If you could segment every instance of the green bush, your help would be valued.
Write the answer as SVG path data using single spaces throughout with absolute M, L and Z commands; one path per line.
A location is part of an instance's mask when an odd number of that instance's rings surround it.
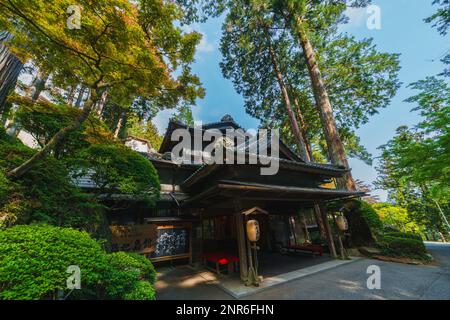
M 419 231 L 422 229 L 416 222 L 412 220 L 411 215 L 406 208 L 388 203 L 378 203 L 371 206 L 374 208 L 384 225 L 385 226 L 385 231 L 406 232 L 410 232 L 414 233 Z M 392 229 L 390 230 L 386 230 L 387 229 Z
M 383 224 L 374 208 L 369 204 L 367 202 L 361 201 L 360 202 L 360 211 L 362 215 L 369 225 L 369 226 L 373 232 L 379 232 L 383 230 Z
M 23 176 L 13 182 L 9 181 L 4 177 L 4 173 L 21 164 L 32 156 L 36 151 L 15 140 L 8 141 L 0 139 L 0 227 L 9 227 L 16 224 L 46 223 L 58 226 L 71 227 L 87 231 L 99 238 L 107 238 L 103 231 L 104 219 L 103 206 L 99 204 L 93 196 L 84 192 L 73 184 L 68 170 L 62 161 L 50 156 L 42 161 Z
M 68 298 L 73 299 L 155 299 L 155 293 L 153 287 L 156 273 L 150 261 L 137 255 L 120 252 L 112 254 L 107 254 L 98 242 L 93 239 L 85 232 L 81 232 L 73 229 L 41 225 L 20 225 L 0 231 L 0 299 L 7 300 L 51 299 L 57 298 L 58 290 L 67 295 L 66 281 L 70 274 L 66 273 L 68 267 L 72 265 L 79 266 L 81 271 L 81 290 L 74 290 Z
M 0 231 L 0 299 L 54 299 L 58 290 L 64 290 L 69 274 L 65 272 L 70 265 L 78 265 L 81 270 L 82 284 L 81 295 L 91 296 L 95 291 L 102 279 L 102 271 L 107 269 L 107 262 L 105 253 L 99 244 L 86 233 L 67 228 L 32 225 L 20 225 Z
M 149 282 L 145 281 L 138 281 L 134 287 L 131 292 L 125 294 L 124 296 L 124 300 L 154 300 L 155 298 L 155 290 L 154 288 Z
M 374 244 L 376 241 L 376 236 L 381 233 L 383 229 L 383 225 L 376 212 L 371 206 L 371 205 L 363 201 L 357 200 L 353 200 L 346 203 L 344 207 L 344 213 L 349 223 L 350 243 L 353 246 L 365 246 Z
M 9 193 L 10 186 L 10 182 L 9 181 L 1 171 L 0 172 L 0 207 L 7 197 Z
M 399 238 L 412 239 L 416 240 L 421 241 L 423 240 L 421 236 L 418 234 L 410 232 L 389 232 L 385 234 L 386 236 Z
M 380 243 L 384 254 L 389 256 L 402 257 L 406 257 L 415 259 L 428 260 L 426 248 L 422 240 L 413 239 L 407 238 L 402 238 L 389 236 L 385 236 Z
M 7 135 L 6 130 L 3 125 L 0 125 L 0 142 L 1 140 L 5 140 L 7 139 Z
M 159 197 L 160 185 L 158 174 L 152 163 L 142 155 L 122 145 L 104 144 L 96 144 L 82 150 L 74 160 L 73 164 L 73 168 L 82 176 L 89 172 L 91 173 L 91 178 L 99 188 L 98 192 L 105 194 L 111 194 L 118 193 L 133 196 L 134 199 L 139 199 L 144 201 L 151 207 Z
M 155 281 L 156 273 L 150 261 L 144 257 L 137 254 L 121 252 L 117 252 L 108 255 L 108 262 L 110 269 L 109 269 L 106 281 L 106 291 L 108 298 L 114 299 L 117 298 L 125 299 L 127 295 L 138 295 L 143 296 L 146 291 L 148 294 L 145 298 L 145 300 L 149 300 L 154 299 L 154 291 L 143 290 L 148 286 L 152 287 Z M 144 285 L 141 283 L 147 283 L 148 285 Z

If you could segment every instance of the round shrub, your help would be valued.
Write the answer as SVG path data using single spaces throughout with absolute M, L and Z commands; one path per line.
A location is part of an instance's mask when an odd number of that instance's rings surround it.
M 108 254 L 104 251 L 99 243 L 90 237 L 88 233 L 68 228 L 64 228 L 45 225 L 20 225 L 0 231 L 0 300 L 57 299 L 59 290 L 67 296 L 67 279 L 71 274 L 66 272 L 68 267 L 72 265 L 79 266 L 81 273 L 81 290 L 75 290 L 70 294 L 69 299 L 130 299 L 135 300 L 142 299 L 146 300 L 155 298 L 155 293 L 153 287 L 155 281 L 156 273 L 150 261 L 142 256 L 120 252 Z
M 58 291 L 66 289 L 66 279 L 71 275 L 66 273 L 68 266 L 75 265 L 80 266 L 82 288 L 78 294 L 87 296 L 94 293 L 102 280 L 102 270 L 107 269 L 107 262 L 103 248 L 85 232 L 81 232 L 73 229 L 41 225 L 20 225 L 0 231 L 0 299 L 54 299 Z
M 145 281 L 138 281 L 130 292 L 125 294 L 123 298 L 125 299 L 123 300 L 155 300 L 155 290 L 154 288 L 149 282 Z
M 138 299 L 138 297 L 142 297 L 146 300 L 154 299 L 155 294 L 153 289 L 153 285 L 156 277 L 156 273 L 153 266 L 150 261 L 146 258 L 137 254 L 121 252 L 117 252 L 108 255 L 108 259 L 109 269 L 106 278 L 106 289 L 107 297 L 111 299 L 127 299 L 126 297 L 134 296 L 133 300 Z M 151 290 L 146 289 L 150 286 Z
M 129 195 L 147 202 L 149 205 L 153 205 L 159 196 L 160 190 L 160 184 L 158 174 L 152 163 L 146 158 L 140 154 L 126 147 L 119 145 L 96 144 L 84 149 L 80 152 L 79 157 L 75 162 L 74 169 L 84 175 L 90 172 L 90 177 L 99 188 L 99 192 L 107 194 L 114 193 Z
M 385 236 L 380 243 L 383 250 L 383 254 L 390 256 L 401 257 L 405 257 L 417 259 L 427 259 L 427 252 L 423 241 L 414 239 L 402 238 L 387 236 Z

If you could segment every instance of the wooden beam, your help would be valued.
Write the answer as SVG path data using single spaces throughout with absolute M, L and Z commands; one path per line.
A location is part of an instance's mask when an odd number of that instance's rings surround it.
M 328 219 L 326 206 L 322 203 L 319 203 L 319 205 L 324 225 L 329 248 L 331 256 L 335 259 L 337 258 L 336 248 L 335 248 L 333 236 L 331 230 Z
M 246 215 L 259 214 L 263 214 L 267 215 L 270 214 L 266 211 L 256 206 L 252 208 L 242 212 L 243 215 L 248 216 Z
M 237 242 L 239 255 L 240 269 L 240 276 L 243 281 L 246 281 L 248 277 L 248 264 L 247 259 L 246 240 L 244 226 L 243 217 L 245 217 L 241 214 L 242 210 L 242 201 L 237 197 L 234 201 L 236 226 Z
M 323 237 L 326 237 L 326 231 L 325 227 L 321 213 L 320 206 L 316 204 L 313 209 L 314 214 L 317 224 L 319 228 L 320 235 Z

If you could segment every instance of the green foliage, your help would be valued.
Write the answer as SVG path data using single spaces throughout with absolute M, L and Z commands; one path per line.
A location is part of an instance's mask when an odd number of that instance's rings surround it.
M 120 145 L 112 144 L 107 133 L 96 119 L 86 122 L 86 127 L 72 133 L 68 138 L 73 138 L 65 146 L 59 160 L 52 156 L 45 159 L 19 179 L 13 182 L 6 179 L 2 173 L 0 177 L 0 227 L 5 227 L 20 223 L 44 222 L 54 225 L 72 227 L 90 232 L 97 237 L 108 238 L 108 232 L 104 215 L 104 207 L 94 193 L 86 193 L 74 185 L 72 176 L 83 175 L 91 170 L 95 172 L 93 179 L 101 187 L 98 193 L 103 194 L 121 193 L 141 199 L 152 205 L 159 195 L 159 179 L 155 169 L 149 161 L 137 153 Z M 19 165 L 24 161 L 32 156 L 36 151 L 25 146 L 19 140 L 5 137 L 0 143 L 0 172 L 5 172 Z M 43 134 L 51 124 L 58 126 L 58 118 L 49 111 L 45 117 L 50 121 L 41 123 Z M 33 111 L 27 116 L 25 111 L 21 117 L 31 119 L 34 113 L 39 111 Z M 30 124 L 39 122 L 29 122 L 28 130 L 36 127 Z M 37 136 L 38 129 L 31 131 Z
M 391 200 L 408 210 L 412 217 L 417 223 L 430 229 L 439 228 L 443 231 L 447 228 L 440 212 L 439 206 L 443 212 L 449 212 L 450 198 L 450 170 L 450 88 L 444 79 L 432 77 L 409 85 L 412 89 L 420 91 L 405 101 L 416 104 L 412 111 L 418 111 L 424 120 L 411 129 L 404 126 L 399 128 L 396 135 L 386 144 L 380 147 L 381 151 L 380 165 L 377 169 L 380 174 L 376 183 L 379 187 L 389 191 Z
M 422 237 L 418 234 L 409 232 L 389 232 L 385 234 L 386 236 L 398 238 L 413 239 L 415 240 L 422 241 Z
M 397 257 L 404 257 L 422 260 L 428 260 L 427 252 L 424 244 L 422 240 L 413 239 L 407 238 L 402 238 L 389 236 L 385 236 L 379 244 L 382 249 L 384 255 L 392 256 Z
M 434 14 L 424 20 L 428 23 L 433 23 L 433 27 L 437 28 L 438 32 L 443 36 L 447 36 L 448 30 L 450 26 L 450 0 L 433 0 L 433 4 L 439 6 L 438 10 Z M 450 53 L 447 52 L 441 61 L 446 65 L 450 65 Z M 449 77 L 450 75 L 450 69 L 448 66 L 441 75 Z
M 67 226 L 85 230 L 100 236 L 99 232 L 104 223 L 103 208 L 92 196 L 83 192 L 72 183 L 69 173 L 63 162 L 49 156 L 17 181 L 2 180 L 8 191 L 6 199 L 0 199 L 0 227 L 5 227 L 21 223 L 44 222 L 59 226 Z M 36 152 L 15 139 L 7 139 L 10 141 L 0 140 L 0 172 L 5 172 L 20 164 Z
M 361 144 L 354 130 L 368 121 L 369 117 L 377 113 L 379 109 L 387 106 L 399 87 L 398 73 L 399 69 L 398 55 L 379 52 L 370 39 L 360 40 L 338 32 L 334 25 L 343 21 L 343 13 L 346 7 L 345 1 L 338 1 L 323 3 L 304 1 L 232 1 L 222 29 L 221 50 L 223 57 L 221 68 L 225 77 L 231 79 L 237 92 L 243 95 L 247 113 L 261 121 L 263 127 L 279 128 L 284 141 L 295 147 L 289 118 L 284 101 L 279 100 L 282 95 L 269 50 L 269 44 L 272 45 L 281 73 L 288 88 L 291 101 L 298 101 L 298 108 L 304 118 L 304 127 L 308 140 L 317 146 L 326 148 L 314 148 L 327 156 L 325 139 L 302 49 L 298 41 L 296 29 L 286 22 L 286 15 L 291 18 L 298 14 L 301 21 L 308 21 L 305 27 L 309 29 L 323 77 L 330 98 L 340 135 L 348 156 L 359 158 L 367 163 L 371 163 L 371 156 Z
M 411 215 L 405 208 L 387 203 L 378 203 L 371 206 L 375 209 L 375 210 L 383 223 L 385 227 L 390 227 L 394 228 L 403 232 L 422 232 L 421 227 L 413 220 Z
M 157 129 L 150 119 L 146 121 L 140 121 L 137 116 L 127 119 L 127 134 L 131 135 L 138 138 L 144 139 L 150 142 L 151 147 L 156 150 L 160 148 L 163 138 L 158 132 Z
M 138 281 L 132 290 L 124 295 L 123 298 L 125 300 L 155 300 L 156 293 L 154 288 L 149 282 L 143 281 Z
M 150 261 L 144 257 L 134 254 L 122 252 L 117 252 L 108 255 L 108 261 L 110 268 L 106 282 L 106 292 L 109 297 L 130 300 L 153 300 L 155 297 L 155 292 L 153 287 L 156 277 L 156 273 Z
M 0 174 L 0 203 L 3 203 L 7 197 L 9 193 L 10 187 L 10 183 L 9 181 L 1 171 Z
M 376 212 L 371 206 L 371 205 L 363 201 L 357 200 L 353 200 L 346 203 L 344 207 L 344 212 L 349 224 L 349 232 L 351 235 L 350 241 L 353 246 L 360 246 L 371 245 L 376 242 L 376 237 L 383 231 L 383 225 Z
M 72 265 L 79 266 L 81 271 L 81 290 L 75 290 L 69 298 L 94 299 L 116 299 L 147 300 L 156 298 L 153 286 L 155 279 L 155 271 L 150 261 L 137 255 L 120 252 L 111 254 L 107 254 L 102 248 L 100 244 L 91 238 L 87 233 L 68 228 L 63 228 L 44 225 L 20 225 L 0 231 L 0 298 L 5 300 L 14 299 L 56 299 L 59 290 L 67 295 L 66 280 L 70 274 L 66 273 L 67 268 Z
M 177 112 L 175 114 L 172 119 L 176 121 L 178 121 L 192 127 L 194 126 L 194 120 L 191 107 L 187 105 L 183 105 L 178 108 L 177 107 Z
M 450 26 L 450 2 L 447 0 L 433 0 L 433 4 L 438 5 L 439 9 L 431 16 L 424 20 L 428 23 L 433 23 L 433 27 L 436 27 L 438 30 L 442 35 L 446 35 Z
M 138 153 L 122 145 L 94 145 L 82 150 L 78 156 L 78 160 L 74 162 L 74 168 L 82 170 L 77 172 L 77 176 L 84 176 L 88 174 L 98 187 L 97 191 L 101 194 L 121 194 L 131 196 L 135 199 L 145 200 L 151 206 L 159 196 L 160 187 L 159 180 L 156 170 L 149 160 Z
M 6 130 L 0 123 L 0 141 L 2 141 L 8 138 L 8 136 L 6 132 Z
M 82 27 L 75 31 L 66 27 L 67 19 L 62 19 L 68 7 L 68 1 L 50 2 L 39 0 L 25 2 L 11 1 L 2 5 L 0 11 L 0 27 L 13 35 L 8 44 L 15 54 L 24 59 L 31 58 L 42 69 L 53 76 L 52 81 L 56 84 L 72 84 L 82 82 L 93 88 L 99 85 L 107 85 L 113 96 L 122 102 L 126 100 L 133 101 L 135 96 L 154 98 L 159 90 L 175 89 L 169 96 L 190 99 L 195 98 L 199 88 L 198 79 L 189 73 L 189 64 L 194 59 L 195 47 L 202 37 L 197 33 L 184 33 L 173 22 L 182 16 L 175 5 L 158 1 L 137 1 L 133 3 L 126 0 L 116 0 L 113 6 L 109 1 L 102 0 L 93 2 L 81 0 L 77 4 L 82 7 Z M 173 78 L 170 70 L 181 70 L 179 78 Z
M 87 233 L 69 229 L 47 226 L 39 226 L 35 225 L 29 226 L 20 225 L 0 231 L 0 299 L 51 299 L 55 297 L 57 290 L 65 290 L 67 275 L 66 270 L 71 265 L 79 265 L 82 275 L 82 294 L 88 294 L 95 291 L 102 276 L 102 271 L 107 268 L 105 254 L 100 245 L 95 240 L 91 239 Z
M 11 96 L 9 100 L 20 106 L 14 116 L 16 125 L 21 129 L 25 130 L 32 135 L 41 147 L 45 146 L 49 141 L 58 131 L 74 122 L 81 114 L 81 110 L 64 104 L 55 104 L 47 102 L 32 102 L 28 97 Z M 73 155 L 76 151 L 86 147 L 93 143 L 110 143 L 113 139 L 113 135 L 101 121 L 92 114 L 85 123 L 78 129 L 68 134 L 63 143 L 55 147 L 55 156 L 59 158 Z
M 372 231 L 376 232 L 380 232 L 383 228 L 383 225 L 379 217 L 374 209 L 371 205 L 364 201 L 355 201 L 356 203 L 356 207 L 358 207 L 361 214 L 368 224 Z
M 64 150 L 70 134 L 78 130 L 89 117 L 105 90 L 113 103 L 127 112 L 135 100 L 139 99 L 160 108 L 174 108 L 183 103 L 194 104 L 197 98 L 205 95 L 198 77 L 191 73 L 190 65 L 193 61 L 196 47 L 202 36 L 196 32 L 187 33 L 183 31 L 177 22 L 183 15 L 173 2 L 153 0 L 141 1 L 116 0 L 112 6 L 108 0 L 91 1 L 81 0 L 76 4 L 83 8 L 80 28 L 74 30 L 67 27 L 66 13 L 70 4 L 66 1 L 51 2 L 39 0 L 23 1 L 11 0 L 0 4 L 0 29 L 12 34 L 5 44 L 16 55 L 23 60 L 31 59 L 40 72 L 50 76 L 57 96 L 58 89 L 72 87 L 81 84 L 89 90 L 89 98 L 84 102 L 82 112 L 72 121 L 65 123 L 64 130 L 60 130 L 52 136 L 48 132 L 48 142 L 33 160 L 8 172 L 9 177 L 17 178 L 54 151 Z M 42 112 L 39 119 L 54 127 L 57 123 L 51 123 Z

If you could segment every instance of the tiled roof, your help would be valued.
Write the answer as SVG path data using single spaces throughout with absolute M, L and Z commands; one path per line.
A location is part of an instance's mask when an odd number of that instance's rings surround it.
M 339 176 L 342 175 L 346 172 L 348 172 L 348 170 L 344 168 L 326 164 L 299 162 L 290 160 L 282 159 L 277 159 L 279 163 L 288 167 L 296 168 L 301 169 L 301 168 L 310 169 L 315 169 L 326 172 L 327 174 Z M 212 171 L 224 165 L 211 164 L 213 165 L 204 164 L 202 165 L 184 181 L 180 184 L 183 186 L 206 169 L 210 167 Z M 262 158 L 270 159 L 269 157 L 265 157 L 259 156 L 260 160 Z

